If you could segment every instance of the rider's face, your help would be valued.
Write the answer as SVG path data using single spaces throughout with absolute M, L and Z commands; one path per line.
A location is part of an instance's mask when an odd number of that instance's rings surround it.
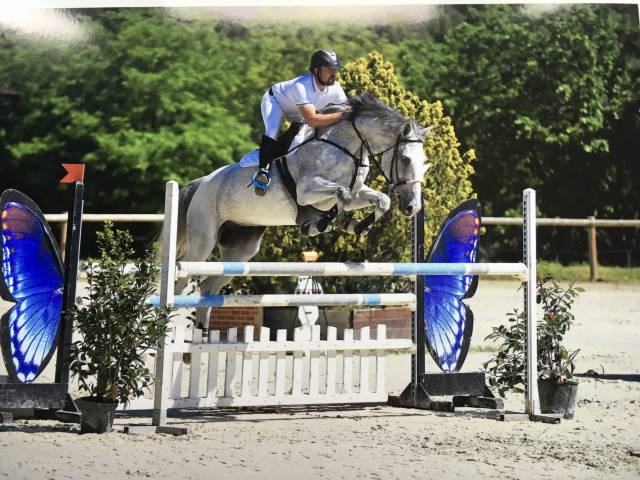
M 338 69 L 331 69 L 327 67 L 323 66 L 318 70 L 318 75 L 321 81 L 326 85 L 333 85 L 335 82 Z

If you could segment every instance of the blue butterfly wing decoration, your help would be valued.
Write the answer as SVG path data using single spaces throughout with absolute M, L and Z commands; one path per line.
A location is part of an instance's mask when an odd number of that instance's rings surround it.
M 0 197 L 2 257 L 2 274 L 0 278 L 0 297 L 16 304 L 0 318 L 0 344 L 5 365 L 11 379 L 15 382 L 30 383 L 39 375 L 49 362 L 56 347 L 60 330 L 64 277 L 59 252 L 51 231 L 41 211 L 31 199 L 16 190 L 5 190 Z
M 425 335 L 428 349 L 436 364 L 445 372 L 454 372 L 459 370 L 463 364 L 467 354 L 473 327 L 473 311 L 461 300 L 474 296 L 478 282 L 478 277 L 473 275 L 432 275 L 424 277 L 424 305 Z M 481 220 L 481 206 L 477 200 L 473 199 L 464 202 L 454 209 L 446 218 L 431 248 L 428 258 L 429 263 L 472 263 L 476 261 Z

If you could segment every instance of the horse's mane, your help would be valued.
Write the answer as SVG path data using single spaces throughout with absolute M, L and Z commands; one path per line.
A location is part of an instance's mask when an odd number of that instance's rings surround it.
M 413 124 L 415 129 L 418 134 L 424 136 L 426 129 L 413 120 L 408 120 L 397 110 L 389 106 L 370 93 L 365 92 L 356 96 L 350 97 L 346 103 L 335 105 L 330 105 L 319 111 L 322 113 L 345 112 L 344 111 L 350 112 L 349 120 L 362 116 L 366 116 L 375 117 L 391 129 L 398 131 L 409 121 Z

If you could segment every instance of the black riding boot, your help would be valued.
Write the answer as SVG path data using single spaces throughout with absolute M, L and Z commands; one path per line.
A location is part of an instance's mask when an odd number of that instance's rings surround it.
M 264 196 L 266 193 L 269 187 L 271 179 L 269 168 L 270 164 L 274 157 L 274 153 L 276 142 L 277 141 L 265 135 L 263 135 L 261 141 L 259 153 L 259 167 L 252 180 L 254 187 L 255 193 L 260 196 Z

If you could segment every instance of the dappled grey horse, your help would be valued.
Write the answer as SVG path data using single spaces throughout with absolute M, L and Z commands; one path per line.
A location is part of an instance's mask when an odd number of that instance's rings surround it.
M 366 234 L 372 226 L 390 207 L 390 199 L 386 194 L 373 190 L 364 184 L 371 164 L 380 155 L 380 167 L 393 191 L 398 193 L 401 212 L 409 217 L 415 215 L 421 207 L 421 184 L 427 168 L 423 145 L 428 130 L 405 118 L 397 111 L 367 93 L 349 99 L 346 104 L 327 107 L 324 111 L 346 111 L 348 118 L 328 127 L 310 130 L 297 148 L 287 155 L 286 164 L 296 188 L 291 192 L 286 188 L 282 169 L 273 167 L 272 184 L 266 196 L 258 197 L 248 187 L 254 168 L 245 168 L 238 164 L 228 165 L 192 182 L 180 190 L 178 229 L 178 261 L 205 261 L 217 244 L 221 261 L 247 261 L 257 254 L 266 227 L 298 224 L 306 234 L 313 236 L 332 229 L 331 218 L 322 213 L 337 205 L 337 210 L 347 212 L 373 206 L 373 213 L 360 222 L 349 221 L 342 228 L 352 233 Z M 211 276 L 200 284 L 201 295 L 217 294 L 232 278 Z M 198 309 L 196 319 L 197 325 L 206 325 L 209 309 Z M 176 285 L 176 294 L 186 287 L 187 279 L 180 279 Z

